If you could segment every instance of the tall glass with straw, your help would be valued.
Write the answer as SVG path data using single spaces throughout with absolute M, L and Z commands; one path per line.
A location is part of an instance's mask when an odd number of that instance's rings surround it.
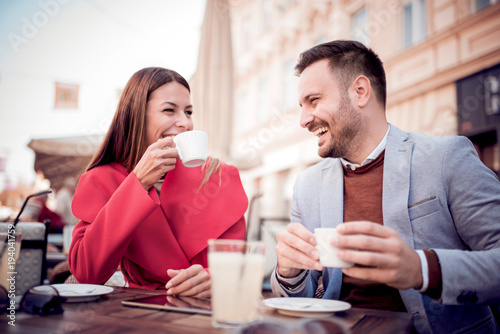
M 209 252 L 208 256 L 209 268 L 212 279 L 212 324 L 216 327 L 231 327 L 258 319 L 258 308 L 261 301 L 265 259 L 264 254 L 264 243 L 260 241 L 248 241 L 238 240 L 218 239 L 209 241 Z

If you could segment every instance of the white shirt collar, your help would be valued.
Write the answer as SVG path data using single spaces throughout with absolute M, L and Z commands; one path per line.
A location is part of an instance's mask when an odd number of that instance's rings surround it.
M 361 164 L 355 164 L 348 161 L 341 157 L 341 161 L 343 165 L 354 170 L 358 167 L 362 166 L 372 161 L 377 158 L 380 153 L 385 149 L 387 138 L 390 128 L 390 124 L 388 124 L 388 129 L 385 135 L 379 144 L 370 154 Z

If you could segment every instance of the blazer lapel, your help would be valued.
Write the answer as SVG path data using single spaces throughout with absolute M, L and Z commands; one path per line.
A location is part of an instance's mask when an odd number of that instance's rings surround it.
M 391 125 L 386 145 L 384 163 L 383 186 L 383 215 L 384 225 L 392 228 L 397 231 L 402 238 L 410 247 L 414 248 L 413 234 L 408 214 L 409 186 L 410 186 L 410 169 L 413 144 L 409 139 L 407 133 Z
M 340 159 L 329 159 L 332 161 L 323 168 L 320 181 L 320 211 L 321 227 L 334 227 L 343 222 L 343 171 Z
M 409 138 L 407 133 L 391 125 L 386 147 L 384 163 L 383 188 L 383 215 L 384 225 L 393 228 L 408 245 L 414 249 L 413 233 L 408 213 L 411 159 L 413 148 L 413 143 Z M 410 314 L 424 309 L 423 299 L 419 293 L 412 289 L 398 290 L 407 309 Z M 422 317 L 417 320 L 423 321 Z

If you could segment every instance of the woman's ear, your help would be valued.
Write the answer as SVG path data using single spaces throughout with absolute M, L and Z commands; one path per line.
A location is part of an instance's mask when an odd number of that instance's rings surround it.
M 370 99 L 371 95 L 371 86 L 370 82 L 368 78 L 364 76 L 358 76 L 354 81 L 351 87 L 354 97 L 353 104 L 360 108 L 364 108 L 368 103 Z

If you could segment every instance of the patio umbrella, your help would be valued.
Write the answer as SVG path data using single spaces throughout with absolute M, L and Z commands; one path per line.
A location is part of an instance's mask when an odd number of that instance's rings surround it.
M 35 153 L 34 169 L 37 171 L 42 171 L 44 175 L 51 183 L 51 188 L 57 191 L 62 187 L 64 180 L 68 177 L 78 177 L 80 173 L 84 171 L 103 139 L 103 135 L 90 135 L 86 136 L 75 136 L 69 137 L 47 138 L 32 139 L 28 145 Z
M 209 138 L 208 151 L 210 155 L 222 159 L 228 159 L 231 139 L 233 100 L 233 67 L 231 33 L 230 8 L 227 0 L 207 0 L 201 33 L 196 73 L 191 81 L 193 104 L 195 111 L 195 129 L 207 131 Z

